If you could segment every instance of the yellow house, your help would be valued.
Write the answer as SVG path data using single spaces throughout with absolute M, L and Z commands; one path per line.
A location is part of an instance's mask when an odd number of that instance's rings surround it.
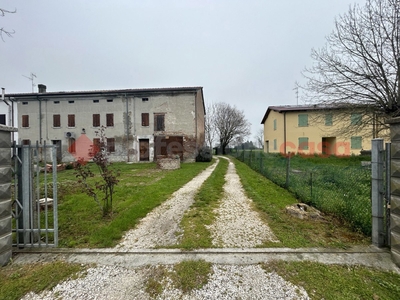
M 361 128 L 357 125 L 361 124 L 365 115 L 357 112 L 345 113 L 341 110 L 337 108 L 322 108 L 315 105 L 304 105 L 300 106 L 269 106 L 261 122 L 264 126 L 264 152 L 288 154 L 287 153 L 342 155 L 360 154 L 361 150 L 371 150 L 371 140 L 374 136 L 375 126 L 365 126 Z

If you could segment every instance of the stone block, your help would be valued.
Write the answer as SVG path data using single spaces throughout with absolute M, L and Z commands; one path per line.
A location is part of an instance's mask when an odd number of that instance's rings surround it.
M 396 232 L 392 230 L 391 231 L 391 249 L 394 250 L 398 251 L 400 254 L 400 233 Z
M 11 166 L 11 149 L 6 149 L 2 148 L 4 149 L 0 149 L 0 165 L 3 166 Z
M 9 183 L 11 179 L 12 175 L 11 167 L 9 166 L 0 166 L 0 184 L 5 183 Z
M 400 159 L 392 159 L 391 162 L 391 176 L 398 177 L 400 177 Z
M 7 217 L 9 218 L 0 219 L 0 236 L 6 234 L 10 233 L 12 232 L 11 223 L 11 216 Z
M 10 231 L 10 234 L 4 235 L 5 236 L 0 236 L 0 265 L 2 266 L 6 265 L 10 261 L 12 253 L 12 236 Z
M 390 180 L 391 186 L 391 194 L 393 195 L 400 196 L 400 178 L 395 177 L 391 177 L 391 182 Z
M 391 195 L 391 201 L 390 206 L 391 214 L 393 214 L 400 215 L 400 197 L 395 195 Z
M 1 201 L 0 204 L 0 219 L 3 219 L 8 217 L 11 216 L 11 200 L 6 200 L 8 201 Z
M 7 131 L 4 131 L 0 130 L 0 148 L 6 148 L 10 149 L 11 145 L 12 145 L 11 138 L 11 133 Z
M 390 217 L 390 223 L 391 231 L 399 234 L 400 236 L 400 216 L 395 214 L 391 214 Z
M 392 249 L 391 254 L 392 259 L 395 264 L 399 267 L 400 267 L 400 252 Z
M 0 201 L 9 200 L 11 197 L 11 183 L 2 183 L 4 184 L 0 184 Z

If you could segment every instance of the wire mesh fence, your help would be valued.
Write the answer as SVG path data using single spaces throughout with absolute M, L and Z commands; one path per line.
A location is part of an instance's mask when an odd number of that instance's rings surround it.
M 263 153 L 262 151 L 238 151 L 231 153 L 235 157 L 278 185 L 287 189 L 295 195 L 299 200 L 316 208 L 325 213 L 332 214 L 350 223 L 353 228 L 367 235 L 371 235 L 371 171 L 368 167 L 358 166 L 350 166 L 313 164 L 297 156 L 291 157 L 284 157 L 280 155 Z

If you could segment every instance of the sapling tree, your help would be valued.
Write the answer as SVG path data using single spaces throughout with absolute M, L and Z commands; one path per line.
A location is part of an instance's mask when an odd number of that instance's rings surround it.
M 82 185 L 84 192 L 95 200 L 103 210 L 103 218 L 112 215 L 112 210 L 114 187 L 118 184 L 119 180 L 117 178 L 120 172 L 110 167 L 112 164 L 109 159 L 109 152 L 107 148 L 107 139 L 105 135 L 105 127 L 101 125 L 99 131 L 94 132 L 99 139 L 96 139 L 97 143 L 94 143 L 89 150 L 89 156 L 92 157 L 93 163 L 98 167 L 98 173 L 95 174 L 85 160 L 81 158 L 76 162 L 75 169 L 75 174 L 78 179 L 78 183 Z

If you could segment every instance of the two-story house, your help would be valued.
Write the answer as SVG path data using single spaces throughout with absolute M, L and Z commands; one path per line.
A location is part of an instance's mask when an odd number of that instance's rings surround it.
M 154 88 L 94 91 L 64 92 L 48 92 L 45 85 L 39 85 L 39 93 L 7 94 L 6 99 L 17 103 L 19 140 L 20 144 L 36 143 L 57 145 L 57 160 L 65 162 L 69 162 L 81 157 L 86 158 L 91 148 L 99 142 L 99 137 L 97 133 L 104 125 L 107 147 L 111 160 L 132 162 L 151 161 L 156 160 L 159 155 L 179 155 L 182 162 L 194 161 L 198 150 L 204 143 L 204 121 L 205 111 L 202 87 Z
M 299 106 L 269 106 L 261 122 L 264 126 L 264 152 L 279 153 L 285 154 L 290 153 L 340 155 L 360 154 L 361 150 L 371 150 L 371 139 L 376 135 L 377 127 L 373 125 L 359 126 L 362 122 L 366 115 L 356 110 L 349 112 L 339 108 L 319 107 L 315 105 L 301 105 Z

